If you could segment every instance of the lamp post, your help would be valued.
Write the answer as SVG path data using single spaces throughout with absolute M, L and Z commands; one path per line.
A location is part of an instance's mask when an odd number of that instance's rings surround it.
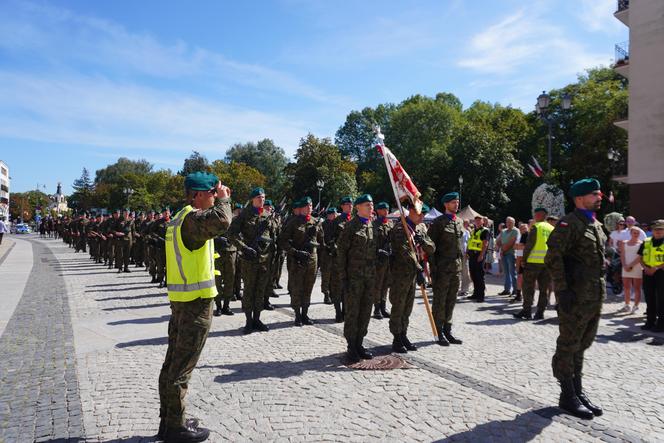
M 552 127 L 555 120 L 553 116 L 551 115 L 549 107 L 551 103 L 551 96 L 544 91 L 537 98 L 536 107 L 536 112 L 542 121 L 547 124 L 548 132 L 547 140 L 548 139 L 547 153 L 548 163 L 547 172 L 551 173 L 552 163 Z M 569 110 L 571 107 L 571 96 L 565 92 L 561 97 L 561 106 L 562 110 Z
M 459 188 L 459 201 L 461 205 L 462 190 L 462 187 L 464 180 L 461 174 L 458 178 Z
M 318 179 L 316 183 L 316 185 L 318 189 L 318 206 L 319 210 L 322 209 L 321 206 L 321 194 L 325 184 L 324 180 L 320 179 Z

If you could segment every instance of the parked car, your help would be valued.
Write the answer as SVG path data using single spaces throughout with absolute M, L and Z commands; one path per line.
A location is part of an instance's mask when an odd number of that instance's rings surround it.
M 15 233 L 18 234 L 28 234 L 32 232 L 32 229 L 26 224 L 17 224 L 15 227 Z

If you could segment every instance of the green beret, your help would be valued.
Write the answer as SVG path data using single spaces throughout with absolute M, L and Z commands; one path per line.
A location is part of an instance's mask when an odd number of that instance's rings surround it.
M 237 209 L 242 209 L 243 207 L 244 206 L 240 203 L 235 203 L 234 208 Z
M 250 194 L 250 198 L 252 198 L 252 199 L 260 195 L 265 195 L 265 190 L 261 187 L 257 187 L 253 189 Z
M 196 191 L 208 191 L 216 187 L 219 180 L 216 175 L 207 172 L 197 171 L 198 172 L 191 173 L 186 176 L 184 184 L 186 189 Z
M 268 199 L 266 199 L 264 203 L 264 206 L 271 206 L 269 207 L 273 206 L 273 204 L 272 200 Z
M 300 199 L 293 202 L 293 208 L 301 208 L 307 206 L 307 204 L 304 199 Z
M 459 193 L 457 192 L 451 192 L 444 195 L 441 200 L 442 203 L 446 203 L 454 200 L 458 200 L 459 198 Z
M 423 203 L 421 212 L 422 214 L 426 214 L 430 212 L 430 207 L 427 205 Z
M 570 190 L 570 194 L 573 198 L 575 197 L 584 196 L 600 189 L 601 186 L 599 181 L 593 178 L 587 178 L 579 180 L 572 185 Z
M 548 210 L 546 208 L 542 207 L 536 207 L 533 212 L 535 213 L 539 212 L 543 212 L 548 214 Z
M 340 203 L 341 205 L 349 203 L 353 204 L 353 200 L 351 196 L 346 196 L 342 198 Z
M 337 214 L 337 208 L 335 207 L 331 207 L 326 210 L 326 214 Z
M 385 209 L 389 210 L 390 208 L 388 203 L 383 201 L 380 201 L 375 207 L 376 210 L 381 209 Z
M 300 200 L 303 204 L 303 206 L 305 206 L 309 204 L 312 204 L 312 199 L 310 197 L 306 196 Z
M 363 194 L 355 199 L 354 204 L 355 205 L 357 205 L 368 202 L 373 202 L 373 200 L 370 194 Z

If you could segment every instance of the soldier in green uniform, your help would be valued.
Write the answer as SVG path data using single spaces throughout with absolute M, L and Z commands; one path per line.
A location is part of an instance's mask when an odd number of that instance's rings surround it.
M 107 226 L 107 230 L 108 230 L 106 234 L 108 243 L 107 247 L 108 261 L 108 269 L 113 269 L 115 261 L 115 253 L 116 243 L 115 230 L 115 226 L 118 222 L 120 214 L 120 210 L 116 209 L 113 213 L 112 217 L 109 221 Z
M 425 285 L 424 270 L 410 242 L 428 256 L 432 256 L 436 249 L 434 243 L 427 234 L 427 229 L 423 222 L 425 215 L 430 211 L 427 206 L 423 205 L 421 212 L 417 212 L 415 208 L 411 208 L 406 219 L 406 229 L 401 222 L 397 222 L 390 233 L 390 239 L 392 254 L 390 266 L 390 302 L 392 306 L 392 310 L 389 323 L 390 331 L 393 335 L 392 350 L 398 353 L 404 353 L 417 350 L 416 346 L 410 342 L 407 336 L 410 315 L 413 309 L 416 285 Z
M 335 207 L 326 209 L 326 218 L 322 225 L 324 236 L 324 247 L 320 248 L 319 252 L 321 276 L 321 290 L 324 295 L 324 304 L 333 304 L 330 297 L 331 291 L 331 277 L 334 258 L 332 255 L 333 247 L 333 238 L 335 225 L 334 222 L 337 216 L 337 209 Z
M 161 218 L 157 220 L 153 223 L 151 232 L 153 237 L 155 240 L 155 280 L 159 283 L 159 287 L 165 287 L 166 267 L 166 260 L 165 241 L 167 226 L 171 219 L 171 215 L 170 208 L 166 207 L 161 210 Z
M 330 243 L 329 243 L 334 261 L 332 266 L 331 283 L 331 299 L 334 304 L 335 310 L 335 322 L 344 322 L 344 311 L 343 304 L 345 301 L 345 288 L 341 279 L 341 275 L 342 271 L 339 267 L 339 261 L 337 258 L 338 247 L 337 242 L 343 231 L 345 226 L 351 219 L 351 213 L 353 206 L 353 201 L 351 196 L 342 197 L 340 204 L 342 211 L 340 215 L 334 220 L 333 231 L 333 236 Z
M 272 241 L 273 245 L 270 249 L 270 255 L 267 262 L 269 278 L 269 280 L 265 288 L 263 309 L 272 311 L 274 308 L 270 302 L 270 296 L 278 297 L 274 291 L 274 285 L 275 271 L 278 264 L 274 261 L 278 259 L 277 254 L 277 235 L 280 231 L 280 228 L 278 220 L 275 216 L 273 205 L 271 199 L 265 199 L 263 208 L 264 212 L 268 218 L 271 227 L 269 231 L 273 233 Z
M 234 315 L 229 305 L 233 295 L 235 281 L 237 248 L 229 240 L 226 234 L 216 237 L 214 240 L 215 251 L 218 256 L 215 260 L 215 267 L 219 274 L 215 278 L 218 294 L 215 298 L 215 302 L 216 308 L 214 312 L 214 316 L 229 315 Z
M 347 353 L 348 360 L 353 364 L 361 359 L 370 359 L 374 356 L 361 345 L 368 331 L 368 327 L 371 316 L 372 300 L 371 292 L 375 282 L 377 246 L 371 219 L 373 212 L 373 201 L 371 195 L 365 194 L 356 199 L 354 203 L 357 212 L 356 216 L 346 223 L 337 240 L 337 262 L 338 276 L 344 289 L 345 298 L 344 303 L 344 335 L 347 341 L 348 348 Z
M 593 343 L 599 323 L 602 305 L 606 294 L 605 275 L 605 243 L 607 239 L 600 222 L 596 220 L 595 213 L 601 206 L 602 195 L 599 182 L 594 179 L 581 179 L 571 186 L 571 195 L 574 200 L 575 210 L 561 218 L 557 225 L 548 238 L 548 249 L 544 261 L 550 273 L 558 301 L 559 335 L 555 353 L 552 360 L 553 374 L 561 384 L 560 408 L 578 417 L 588 419 L 602 414 L 602 409 L 591 403 L 582 389 L 582 375 L 585 350 Z
M 549 273 L 544 264 L 546 255 L 548 250 L 547 241 L 554 228 L 546 221 L 547 215 L 547 209 L 539 207 L 534 210 L 534 223 L 529 232 L 523 255 L 523 259 L 525 263 L 522 280 L 523 307 L 519 313 L 514 314 L 514 318 L 525 319 L 530 319 L 536 284 L 539 288 L 539 296 L 535 320 L 540 320 L 544 318 L 544 312 L 548 304 L 550 279 Z
M 209 430 L 198 426 L 198 420 L 185 420 L 185 397 L 192 372 L 198 361 L 206 341 L 212 320 L 212 300 L 215 295 L 212 239 L 224 233 L 230 224 L 231 214 L 229 198 L 230 190 L 221 184 L 213 174 L 197 172 L 188 175 L 185 179 L 185 185 L 187 206 L 180 211 L 168 228 L 166 244 L 169 263 L 167 285 L 172 314 L 168 326 L 168 347 L 159 378 L 160 422 L 158 437 L 168 442 L 199 442 L 208 439 Z
M 129 267 L 131 247 L 133 242 L 134 225 L 130 215 L 130 209 L 124 209 L 123 214 L 116 222 L 114 229 L 115 230 L 114 234 L 117 240 L 115 253 L 116 267 L 118 268 L 118 272 L 130 273 Z
M 134 232 L 134 244 L 132 248 L 132 254 L 134 261 L 136 267 L 142 267 L 145 259 L 144 254 L 144 244 L 143 229 L 146 222 L 146 216 L 144 212 L 140 212 L 137 218 L 134 222 L 135 231 Z
M 235 276 L 233 288 L 233 297 L 235 301 L 242 301 L 241 290 L 242 286 L 241 271 L 241 261 L 240 254 L 236 252 L 235 257 Z M 243 208 L 242 203 L 235 203 L 233 213 L 233 219 L 237 217 L 241 212 Z
M 453 314 L 459 289 L 462 268 L 463 248 L 462 244 L 463 230 L 463 222 L 455 216 L 459 208 L 459 194 L 455 192 L 449 192 L 442 197 L 442 203 L 444 207 L 444 214 L 436 218 L 429 230 L 429 235 L 435 244 L 435 254 L 430 261 L 433 286 L 433 304 L 432 308 L 435 323 L 438 333 L 438 344 L 444 346 L 451 344 L 462 344 L 461 340 L 453 336 L 451 331 Z
M 75 252 L 86 252 L 86 245 L 87 241 L 86 232 L 87 226 L 89 222 L 88 217 L 86 212 L 84 212 L 79 219 L 76 224 L 77 240 Z
M 241 260 L 241 268 L 244 291 L 242 299 L 242 308 L 245 314 L 246 320 L 244 332 L 248 334 L 255 330 L 262 331 L 270 330 L 260 319 L 263 306 L 266 287 L 270 281 L 269 262 L 274 244 L 273 240 L 276 235 L 268 216 L 264 211 L 265 191 L 261 188 L 256 188 L 250 193 L 251 202 L 232 222 L 228 232 L 230 241 L 240 250 Z
M 310 197 L 305 197 L 297 202 L 297 206 L 300 210 L 298 216 L 291 218 L 284 228 L 279 238 L 279 247 L 288 254 L 291 264 L 288 275 L 288 279 L 291 290 L 291 305 L 295 312 L 295 326 L 312 325 L 313 321 L 308 317 L 308 311 L 310 304 L 311 294 L 316 279 L 318 248 L 323 242 L 323 232 L 321 224 L 311 216 L 312 210 L 312 201 Z
M 389 204 L 386 202 L 380 202 L 375 206 L 376 216 L 374 223 L 375 236 L 378 247 L 378 253 L 376 269 L 376 281 L 373 289 L 374 319 L 390 318 L 390 314 L 386 308 L 386 302 L 389 283 L 389 273 L 391 248 L 389 234 L 394 225 L 387 218 L 389 211 Z
M 271 280 L 267 287 L 266 306 L 270 303 L 269 300 L 270 297 L 277 298 L 280 296 L 274 290 L 279 286 L 278 283 L 281 276 L 281 271 L 280 266 L 283 266 L 283 252 L 277 245 L 274 249 L 270 263 L 270 268 Z M 268 212 L 278 238 L 278 234 L 282 231 L 283 227 L 282 221 L 280 216 L 273 204 L 272 200 L 266 198 L 264 206 L 265 210 Z

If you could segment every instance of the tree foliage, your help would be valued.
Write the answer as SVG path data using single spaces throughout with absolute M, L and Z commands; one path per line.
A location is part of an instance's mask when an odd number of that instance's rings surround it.
M 228 164 L 244 164 L 260 172 L 264 178 L 264 185 L 268 193 L 274 196 L 281 196 L 284 192 L 285 181 L 284 168 L 288 164 L 288 160 L 283 149 L 275 145 L 271 139 L 264 139 L 257 142 L 239 143 L 232 146 L 226 153 L 225 159 Z
M 251 190 L 258 186 L 262 187 L 266 187 L 266 177 L 258 170 L 246 164 L 234 161 L 227 163 L 221 160 L 214 160 L 211 166 L 212 170 L 224 185 L 228 186 L 232 191 L 232 199 L 239 202 L 244 202 L 248 200 Z M 269 194 L 268 198 L 273 197 Z

